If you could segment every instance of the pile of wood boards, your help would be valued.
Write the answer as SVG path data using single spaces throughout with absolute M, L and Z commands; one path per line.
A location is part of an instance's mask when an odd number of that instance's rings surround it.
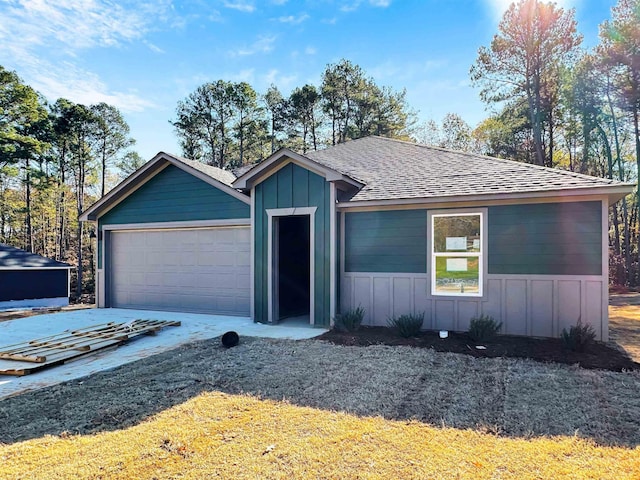
M 68 330 L 58 334 L 7 346 L 0 346 L 0 360 L 9 360 L 0 362 L 0 375 L 24 375 L 67 362 L 110 347 L 114 347 L 142 335 L 156 334 L 160 329 L 170 326 L 180 326 L 180 322 L 174 321 L 144 320 L 136 320 L 126 323 L 116 323 L 112 322 L 73 330 Z

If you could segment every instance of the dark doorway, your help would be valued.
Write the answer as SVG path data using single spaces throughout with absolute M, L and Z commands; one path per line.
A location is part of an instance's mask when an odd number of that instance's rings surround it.
M 277 260 L 276 268 L 277 276 L 276 280 L 277 288 L 276 298 L 277 312 L 277 321 L 292 317 L 309 316 L 310 312 L 310 218 L 307 214 L 298 216 L 277 217 Z

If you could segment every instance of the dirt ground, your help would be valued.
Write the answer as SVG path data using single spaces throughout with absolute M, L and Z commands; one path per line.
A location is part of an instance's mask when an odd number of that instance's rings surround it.
M 197 342 L 108 371 L 0 401 L 0 444 L 52 435 L 84 434 L 126 428 L 206 391 L 249 394 L 265 398 L 334 411 L 404 420 L 413 419 L 430 424 L 473 429 L 509 437 L 529 438 L 546 435 L 580 436 L 602 444 L 637 447 L 640 443 L 640 371 L 617 372 L 587 369 L 559 363 L 544 363 L 518 358 L 481 358 L 406 346 L 373 345 L 368 347 L 339 345 L 316 339 L 299 341 L 242 338 L 239 346 L 229 349 L 222 348 L 219 339 Z M 612 334 L 627 351 L 637 351 L 639 344 L 635 326 L 640 322 L 639 295 L 612 301 Z

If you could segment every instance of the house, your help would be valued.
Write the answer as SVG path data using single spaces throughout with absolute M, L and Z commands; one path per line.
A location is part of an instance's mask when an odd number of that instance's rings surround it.
M 90 208 L 80 218 L 98 223 L 98 306 L 176 310 L 250 316 L 257 322 L 275 323 L 293 318 L 328 328 L 336 314 L 362 305 L 367 325 L 385 325 L 389 317 L 411 312 L 425 312 L 424 329 L 467 330 L 471 318 L 483 313 L 503 322 L 503 331 L 510 334 L 553 337 L 579 320 L 592 325 L 602 341 L 608 339 L 608 207 L 632 191 L 632 185 L 570 172 L 377 137 L 368 137 L 302 155 L 284 148 L 236 178 L 229 172 L 161 152 Z
M 70 284 L 70 270 L 72 266 L 66 263 L 60 262 L 14 247 L 0 243 L 0 309 L 67 306 L 69 304 Z

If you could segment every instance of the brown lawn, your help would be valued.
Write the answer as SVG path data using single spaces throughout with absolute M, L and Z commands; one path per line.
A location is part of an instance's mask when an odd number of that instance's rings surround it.
M 610 340 L 616 343 L 624 349 L 634 361 L 640 362 L 640 294 L 635 293 L 612 295 L 610 299 L 609 313 L 610 331 Z

